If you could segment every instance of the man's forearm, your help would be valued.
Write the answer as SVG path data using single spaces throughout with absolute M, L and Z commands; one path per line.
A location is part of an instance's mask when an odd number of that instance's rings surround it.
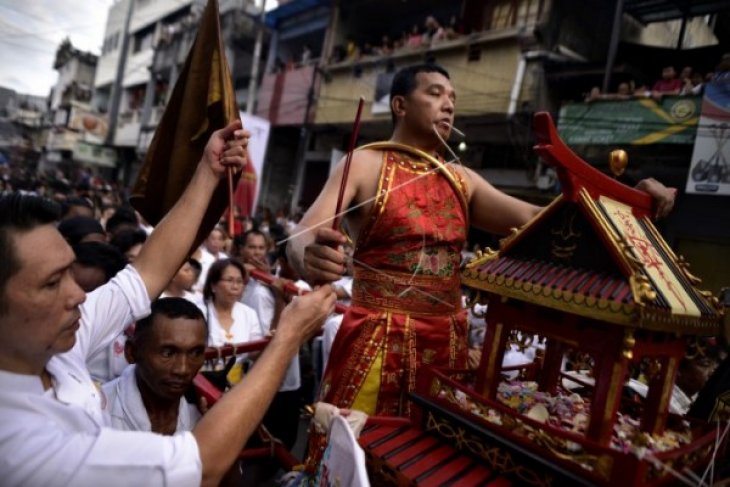
M 297 353 L 298 343 L 295 339 L 279 336 L 275 336 L 258 359 L 252 369 L 239 384 L 221 398 L 215 406 L 203 416 L 193 431 L 199 447 L 203 471 L 203 485 L 217 485 L 223 475 L 234 461 L 248 439 L 261 421 L 284 376 L 292 357 Z

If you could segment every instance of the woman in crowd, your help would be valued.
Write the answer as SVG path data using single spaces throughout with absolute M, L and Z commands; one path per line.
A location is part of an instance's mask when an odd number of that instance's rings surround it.
M 221 259 L 211 265 L 203 291 L 203 301 L 202 310 L 209 327 L 209 337 L 208 346 L 219 347 L 225 344 L 230 344 L 253 341 L 263 337 L 262 329 L 255 311 L 249 307 L 239 302 L 242 296 L 245 286 L 246 272 L 244 267 L 239 261 L 231 259 Z M 240 376 L 242 364 L 245 360 L 245 356 L 241 356 L 237 364 L 229 375 L 230 382 L 235 382 Z

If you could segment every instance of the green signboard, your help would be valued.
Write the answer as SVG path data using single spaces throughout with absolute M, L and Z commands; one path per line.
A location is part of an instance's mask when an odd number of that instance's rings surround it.
M 570 145 L 597 144 L 619 145 L 672 144 L 694 144 L 699 117 L 702 97 L 697 96 L 667 96 L 658 101 L 648 98 L 614 101 L 599 101 L 565 104 L 560 111 L 558 129 L 563 140 Z

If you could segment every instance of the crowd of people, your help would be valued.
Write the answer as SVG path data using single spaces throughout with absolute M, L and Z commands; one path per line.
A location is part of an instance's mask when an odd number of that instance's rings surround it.
M 351 239 L 323 224 L 334 214 L 342 173 L 341 164 L 303 217 L 267 216 L 232 238 L 217 226 L 193 253 L 189 252 L 205 211 L 226 166 L 243 167 L 249 134 L 236 123 L 213 134 L 185 193 L 154 230 L 116 198 L 107 186 L 93 182 L 68 195 L 45 194 L 60 201 L 14 190 L 0 196 L 0 368 L 0 472 L 6 485 L 198 485 L 240 481 L 240 469 L 232 468 L 241 449 L 261 422 L 289 449 L 296 443 L 302 405 L 318 398 L 341 408 L 381 415 L 409 415 L 406 393 L 414 390 L 416 371 L 425 362 L 461 368 L 478 363 L 479 344 L 479 313 L 467 319 L 459 276 L 468 222 L 500 235 L 529 221 L 541 208 L 504 194 L 464 166 L 444 166 L 434 173 L 424 161 L 388 146 L 355 152 L 342 205 L 357 209 L 346 216 Z M 437 155 L 453 124 L 455 94 L 447 71 L 435 65 L 417 65 L 397 72 L 390 92 L 395 125 L 393 140 Z M 205 361 L 206 349 L 266 338 L 271 339 L 263 351 Z M 194 377 L 202 370 L 228 391 L 214 404 L 189 394 Z M 675 193 L 652 179 L 637 185 L 655 199 L 660 217 L 671 210 Z M 308 466 L 315 470 L 327 438 L 319 431 L 310 430 Z M 267 285 L 251 277 L 255 270 L 277 276 Z M 344 316 L 333 313 L 337 300 L 349 306 Z M 293 285 L 300 290 L 295 297 L 284 289 Z
M 443 24 L 433 15 L 428 15 L 421 26 L 415 22 L 410 30 L 402 32 L 398 35 L 383 34 L 379 39 L 373 38 L 361 41 L 351 38 L 343 45 L 337 45 L 333 50 L 331 62 L 356 61 L 370 57 L 387 56 L 395 52 L 433 47 L 442 42 L 455 39 L 464 34 L 461 24 L 455 15 L 451 17 L 447 23 Z
M 618 84 L 615 92 L 602 93 L 600 87 L 593 87 L 584 100 L 588 102 L 603 100 L 627 100 L 643 98 L 651 98 L 659 101 L 665 96 L 701 96 L 704 92 L 705 84 L 714 81 L 730 70 L 730 53 L 723 55 L 720 62 L 716 67 L 714 71 L 702 72 L 690 66 L 684 66 L 678 74 L 674 66 L 668 65 L 662 68 L 661 77 L 651 85 L 638 84 L 633 80 L 623 81 Z

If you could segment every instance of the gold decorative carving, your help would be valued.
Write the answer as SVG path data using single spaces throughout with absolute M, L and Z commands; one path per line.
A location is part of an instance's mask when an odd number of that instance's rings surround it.
M 645 305 L 647 301 L 652 301 L 656 300 L 657 294 L 653 289 L 649 280 L 644 274 L 637 273 L 630 277 L 629 281 L 635 301 L 641 306 Z
M 562 260 L 568 260 L 572 258 L 578 247 L 578 242 L 583 233 L 575 229 L 575 220 L 578 213 L 577 207 L 569 207 L 566 211 L 562 222 L 557 226 L 552 228 L 550 232 L 553 237 L 551 241 L 551 254 L 555 259 Z
M 483 421 L 494 424 L 495 429 L 505 429 L 513 434 L 534 439 L 540 438 L 538 444 L 549 449 L 556 457 L 575 463 L 584 469 L 596 473 L 606 480 L 610 479 L 613 461 L 610 455 L 597 455 L 586 453 L 581 445 L 572 442 L 569 448 L 568 441 L 544 430 L 525 423 L 518 418 L 518 413 L 506 414 L 475 399 L 471 398 L 468 407 L 456 397 L 456 393 L 451 385 L 442 383 L 442 386 L 437 397 L 454 405 L 466 413 L 466 417 L 473 415 Z M 433 420 L 434 427 L 439 433 L 443 433 L 438 427 L 444 420 L 433 417 L 429 410 L 429 421 Z M 469 443 L 465 441 L 464 446 L 473 453 L 483 457 L 479 452 L 471 448 Z M 457 436 L 463 440 L 464 433 L 451 432 L 451 438 L 456 439 Z M 462 390 L 458 393 L 469 396 L 468 392 Z M 495 418 L 498 422 L 487 420 L 488 417 Z
M 514 475 L 522 481 L 531 485 L 548 487 L 554 485 L 554 476 L 541 472 L 535 471 L 524 466 L 515 461 L 510 453 L 496 446 L 484 444 L 483 440 L 475 435 L 469 433 L 461 427 L 453 425 L 444 419 L 436 418 L 429 410 L 426 426 L 426 432 L 435 431 L 446 440 L 453 441 L 457 449 L 467 451 L 484 460 L 488 467 L 506 475 Z

